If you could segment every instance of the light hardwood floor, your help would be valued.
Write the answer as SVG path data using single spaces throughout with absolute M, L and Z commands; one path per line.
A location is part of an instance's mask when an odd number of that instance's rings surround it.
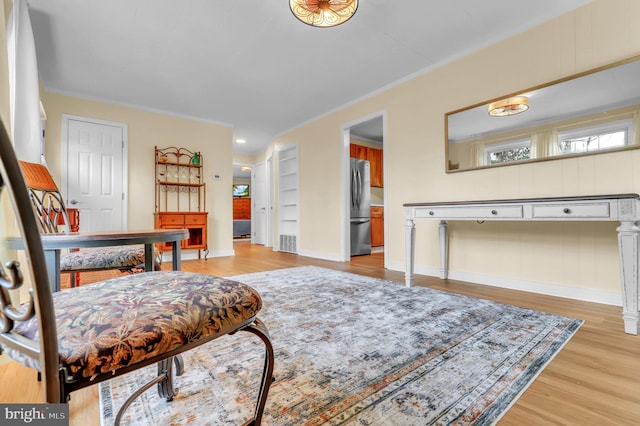
M 500 421 L 501 425 L 640 425 L 640 336 L 624 335 L 620 307 L 609 306 L 533 294 L 417 275 L 415 284 L 419 285 L 582 319 L 586 322 Z M 183 270 L 208 273 L 224 276 L 306 265 L 315 265 L 390 280 L 402 285 L 404 278 L 403 273 L 383 269 L 383 253 L 358 257 L 347 263 L 324 261 L 290 254 L 274 252 L 270 249 L 243 242 L 235 244 L 236 256 L 183 262 Z M 40 402 L 40 392 L 35 372 L 12 362 L 0 366 L 0 402 Z M 99 425 L 97 391 L 97 385 L 72 394 L 70 408 L 72 425 Z M 84 276 L 83 283 L 90 282 L 91 276 Z

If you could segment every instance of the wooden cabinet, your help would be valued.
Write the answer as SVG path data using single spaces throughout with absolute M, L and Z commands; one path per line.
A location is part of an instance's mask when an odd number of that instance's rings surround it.
M 366 160 L 368 160 L 368 147 L 362 145 L 354 144 L 350 144 L 350 157 L 352 158 L 356 158 Z
M 370 172 L 371 186 L 376 187 L 383 188 L 383 157 L 381 149 L 368 148 L 367 153 L 370 164 Z
M 372 187 L 383 187 L 383 160 L 382 149 L 378 149 L 356 144 L 350 144 L 350 157 L 367 160 L 370 162 L 370 179 Z
M 186 249 L 194 249 L 207 251 L 207 217 L 208 213 L 204 212 L 159 212 L 154 214 L 154 226 L 158 229 L 187 229 L 189 232 L 189 239 L 181 241 L 181 248 Z M 171 250 L 171 243 L 163 243 L 160 251 Z
M 374 247 L 384 246 L 384 206 L 371 206 L 371 246 Z
M 166 148 L 159 148 L 155 146 L 155 202 L 154 227 L 160 229 L 188 229 L 190 238 L 181 242 L 181 248 L 198 250 L 198 258 L 201 254 L 199 250 L 204 250 L 205 259 L 208 253 L 207 232 L 207 213 L 204 209 L 206 204 L 206 195 L 202 164 L 202 155 L 198 152 L 193 152 L 183 148 L 170 147 Z M 161 246 L 161 251 L 171 250 L 171 244 L 165 244 Z
M 251 220 L 251 198 L 246 198 L 235 197 L 233 200 L 233 220 Z

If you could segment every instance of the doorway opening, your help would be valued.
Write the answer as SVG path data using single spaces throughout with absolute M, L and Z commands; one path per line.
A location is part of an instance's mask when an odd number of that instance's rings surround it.
M 252 227 L 251 222 L 252 216 L 251 193 L 251 176 L 252 166 L 245 164 L 233 164 L 233 180 L 232 184 L 233 210 L 233 241 L 250 241 L 252 234 Z
M 384 159 L 385 127 L 386 117 L 385 112 L 380 112 L 343 126 L 345 167 L 344 184 L 345 191 L 344 202 L 345 207 L 344 246 L 344 259 L 348 260 L 353 256 L 360 256 L 383 252 L 386 265 L 387 253 L 385 246 L 386 228 L 384 220 L 384 211 L 386 196 L 384 188 Z

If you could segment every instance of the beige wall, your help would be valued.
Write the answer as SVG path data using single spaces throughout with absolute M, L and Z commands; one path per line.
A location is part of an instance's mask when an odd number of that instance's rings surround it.
M 640 150 L 516 166 L 449 174 L 444 172 L 444 113 L 519 90 L 580 72 L 640 53 L 640 2 L 632 0 L 597 0 L 589 5 L 505 41 L 418 77 L 282 135 L 274 142 L 274 146 L 298 143 L 300 152 L 300 251 L 322 253 L 328 258 L 339 256 L 344 237 L 338 219 L 342 214 L 339 194 L 342 189 L 340 158 L 344 155 L 341 126 L 383 109 L 387 114 L 387 133 L 385 141 L 385 186 L 386 194 L 385 223 L 387 227 L 388 267 L 404 270 L 404 220 L 403 203 L 448 200 L 461 200 L 640 192 Z M 615 223 L 552 224 L 548 223 L 484 223 L 457 222 L 451 224 L 451 276 L 482 282 L 524 288 L 533 284 L 547 292 L 551 286 L 563 294 L 581 298 L 611 301 L 619 297 L 619 272 Z M 418 224 L 416 269 L 418 273 L 436 274 L 438 264 L 437 223 L 426 221 Z
M 453 174 L 444 173 L 444 113 L 640 53 L 640 3 L 636 0 L 596 0 L 589 5 L 519 35 L 323 117 L 276 138 L 263 157 L 273 154 L 277 172 L 277 149 L 296 142 L 299 146 L 300 188 L 300 252 L 339 259 L 344 242 L 343 161 L 348 154 L 342 138 L 342 126 L 381 111 L 386 112 L 385 179 L 388 268 L 404 269 L 404 216 L 402 206 L 405 202 L 640 192 L 640 150 Z M 615 224 L 484 223 L 459 222 L 451 224 L 451 276 L 498 284 L 551 285 L 575 297 L 601 297 L 620 293 Z M 207 180 L 211 250 L 219 252 L 232 251 L 230 190 L 232 154 L 232 132 L 229 128 L 58 95 L 44 92 L 43 97 L 49 118 L 47 125 L 47 155 L 55 175 L 60 178 L 60 121 L 62 112 L 129 124 L 129 227 L 149 227 L 153 211 L 152 166 L 154 145 L 183 145 L 203 152 L 207 174 L 221 173 L 223 181 Z M 438 264 L 436 223 L 418 223 L 417 273 L 435 273 Z M 0 113 L 5 120 L 8 110 L 6 53 L 0 46 Z M 0 35 L 0 45 L 5 46 L 4 17 Z
M 128 127 L 128 226 L 130 230 L 153 228 L 154 196 L 154 146 L 164 147 L 173 146 L 184 147 L 192 151 L 202 152 L 204 173 L 206 185 L 206 209 L 208 213 L 208 233 L 209 249 L 212 256 L 232 254 L 232 203 L 231 196 L 232 174 L 232 128 L 170 116 L 109 104 L 71 97 L 44 91 L 40 94 L 48 116 L 46 128 L 46 154 L 48 165 L 57 181 L 61 185 L 62 123 L 62 114 L 70 114 L 102 120 L 126 123 Z M 223 179 L 213 181 L 212 173 L 220 174 Z

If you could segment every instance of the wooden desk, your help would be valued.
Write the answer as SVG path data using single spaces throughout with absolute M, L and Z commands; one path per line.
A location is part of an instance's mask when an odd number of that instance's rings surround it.
M 625 333 L 638 335 L 640 316 L 638 302 L 639 290 L 640 218 L 640 196 L 636 194 L 615 194 L 613 195 L 499 200 L 422 203 L 404 203 L 406 223 L 405 228 L 406 286 L 411 287 L 413 282 L 415 255 L 415 219 L 432 219 L 439 220 L 440 258 L 440 278 L 446 279 L 448 275 L 448 220 L 484 221 L 619 221 L 621 225 L 617 228 L 621 274 L 621 282 Z
M 187 229 L 156 229 L 144 231 L 105 232 L 95 233 L 89 233 L 77 232 L 65 234 L 50 234 L 40 235 L 46 259 L 50 283 L 53 291 L 60 291 L 60 253 L 62 249 L 107 247 L 111 246 L 145 244 L 145 271 L 153 271 L 154 243 L 172 243 L 172 264 L 173 270 L 180 270 L 180 241 L 187 239 L 190 235 Z M 23 249 L 22 237 L 8 238 L 9 247 L 15 249 Z

